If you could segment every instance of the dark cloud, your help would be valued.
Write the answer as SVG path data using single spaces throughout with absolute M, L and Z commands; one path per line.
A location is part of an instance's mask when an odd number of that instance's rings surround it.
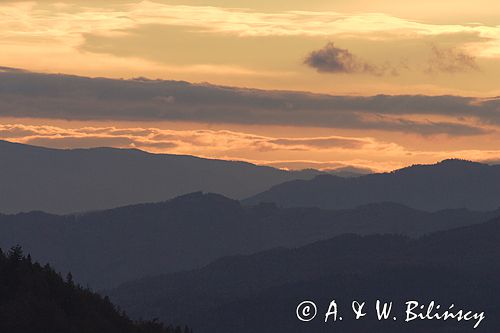
M 485 133 L 484 124 L 500 126 L 500 98 L 482 99 L 469 97 L 449 96 L 404 95 L 392 96 L 385 95 L 369 96 L 336 96 L 296 92 L 274 91 L 225 87 L 206 84 L 195 84 L 179 81 L 149 80 L 119 80 L 99 78 L 88 78 L 68 75 L 31 73 L 13 70 L 0 72 L 0 117 L 28 117 L 72 120 L 193 121 L 197 122 L 303 126 L 355 129 L 372 129 L 425 134 L 472 135 Z
M 367 73 L 377 75 L 381 75 L 384 71 L 376 66 L 363 61 L 356 56 L 352 54 L 349 50 L 336 47 L 333 42 L 329 42 L 321 49 L 313 51 L 306 57 L 304 63 L 320 72 L 333 73 Z
M 473 71 L 479 71 L 479 67 L 476 61 L 475 57 L 461 50 L 453 48 L 445 48 L 439 47 L 435 44 L 431 44 L 431 53 L 426 71 L 431 74 L 442 73 L 455 73 Z
M 350 52 L 349 50 L 336 47 L 334 43 L 328 42 L 323 48 L 311 52 L 306 58 L 304 62 L 305 64 L 321 73 L 343 73 L 347 74 L 364 73 L 379 76 L 388 74 L 396 76 L 405 71 L 423 71 L 428 74 L 433 74 L 446 73 L 450 74 L 463 72 L 476 71 L 480 70 L 475 57 L 459 49 L 442 47 L 435 43 L 430 43 L 430 55 L 423 69 L 415 64 L 411 67 L 405 60 L 401 60 L 398 65 L 393 65 L 388 62 L 382 66 L 378 66 L 363 60 Z
M 462 136 L 468 136 L 484 134 L 488 132 L 482 128 L 459 123 L 447 122 L 439 121 L 441 122 L 429 121 L 421 122 L 411 121 L 403 119 L 398 119 L 396 127 L 409 128 L 413 128 L 413 132 L 415 132 L 424 135 L 432 135 L 438 132 L 445 133 L 453 135 Z

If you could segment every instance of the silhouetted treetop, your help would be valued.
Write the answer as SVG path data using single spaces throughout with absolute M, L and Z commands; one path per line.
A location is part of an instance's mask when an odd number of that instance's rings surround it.
M 115 307 L 108 298 L 74 284 L 70 273 L 66 281 L 48 265 L 42 266 L 37 263 L 32 263 L 30 257 L 23 256 L 23 249 L 19 246 L 15 246 L 5 254 L 0 249 L 0 332 L 17 333 L 41 333 L 45 332 L 56 333 L 156 333 L 192 332 L 188 328 L 182 329 L 178 327 L 165 327 L 161 322 L 143 321 L 133 321 Z

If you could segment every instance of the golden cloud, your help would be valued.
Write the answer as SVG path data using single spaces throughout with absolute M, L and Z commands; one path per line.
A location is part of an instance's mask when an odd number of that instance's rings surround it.
M 137 3 L 116 4 L 112 6 L 103 7 L 53 4 L 41 5 L 34 2 L 8 2 L 0 5 L 0 37 L 5 38 L 51 38 L 68 41 L 75 45 L 81 42 L 84 35 L 90 33 L 112 35 L 120 35 L 140 25 L 153 24 L 194 27 L 207 32 L 257 36 L 283 35 L 288 36 L 300 35 L 315 36 L 355 35 L 379 39 L 442 35 L 458 33 L 474 33 L 488 41 L 478 55 L 500 55 L 500 27 L 477 24 L 434 24 L 413 21 L 380 13 L 369 13 L 351 14 L 325 11 L 321 12 L 307 11 L 261 12 L 244 9 L 233 9 L 209 6 L 196 6 L 174 5 L 150 1 L 142 1 Z
M 246 161 L 258 164 L 291 169 L 313 168 L 320 169 L 340 169 L 348 166 L 379 171 L 388 171 L 413 163 L 429 163 L 452 157 L 480 160 L 492 160 L 500 158 L 500 150 L 421 151 L 408 149 L 392 142 L 386 142 L 367 137 L 339 136 L 315 137 L 278 137 L 258 135 L 250 133 L 224 130 L 174 130 L 154 128 L 126 127 L 102 127 L 88 126 L 75 128 L 41 125 L 28 125 L 19 123 L 0 124 L 0 139 L 22 143 L 62 149 L 100 147 L 135 148 L 155 153 L 183 154 L 211 158 Z

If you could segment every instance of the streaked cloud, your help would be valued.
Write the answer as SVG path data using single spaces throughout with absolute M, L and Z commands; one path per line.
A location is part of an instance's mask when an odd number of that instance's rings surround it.
M 250 124 L 304 126 L 343 129 L 358 129 L 416 133 L 423 135 L 445 134 L 452 136 L 467 136 L 484 134 L 495 130 L 500 124 L 500 98 L 484 99 L 468 97 L 448 96 L 402 95 L 396 96 L 384 95 L 363 97 L 322 95 L 306 93 L 236 88 L 176 81 L 152 80 L 141 78 L 129 80 L 118 80 L 99 78 L 89 78 L 58 74 L 41 74 L 14 70 L 0 72 L 0 116 L 74 120 L 161 121 L 191 121 L 205 123 Z
M 330 154 L 334 155 L 345 151 L 351 154 L 362 154 L 367 150 L 389 151 L 401 149 L 395 144 L 380 142 L 372 138 L 344 137 L 340 136 L 320 137 L 274 137 L 224 130 L 169 130 L 154 128 L 142 128 L 92 127 L 63 128 L 54 126 L 15 124 L 2 124 L 0 128 L 0 139 L 34 145 L 56 148 L 79 148 L 102 147 L 135 148 L 158 153 L 188 154 L 205 157 L 244 160 L 260 164 L 286 168 L 316 167 L 323 169 L 331 169 L 351 165 L 343 161 L 329 162 L 302 162 L 285 160 L 280 162 L 277 154 L 296 153 L 307 155 L 313 153 Z M 265 159 L 270 154 L 278 159 L 270 161 Z
M 283 10 L 288 4 L 282 1 L 278 11 L 268 4 L 247 3 L 250 8 L 229 8 L 230 3 L 223 1 L 208 2 L 156 1 L 78 1 L 56 2 L 48 0 L 35 2 L 13 1 L 0 2 L 0 40 L 2 44 L 0 65 L 36 70 L 118 78 L 125 77 L 143 76 L 271 89 L 287 89 L 346 94 L 408 93 L 463 94 L 478 96 L 496 95 L 499 90 L 496 79 L 500 72 L 497 60 L 500 56 L 500 28 L 489 20 L 485 23 L 471 23 L 459 20 L 452 24 L 436 20 L 417 19 L 391 11 L 375 11 L 370 3 L 334 5 L 339 11 L 326 10 L 324 5 L 298 6 L 298 0 L 288 8 L 310 8 L 310 10 Z M 318 75 L 301 64 L 308 51 L 317 50 L 328 40 L 334 40 L 337 48 L 347 50 L 359 60 L 343 68 L 363 75 L 342 76 L 339 80 L 335 74 L 318 80 Z M 452 74 L 437 78 L 420 73 L 428 63 L 425 54 L 428 43 L 435 43 L 441 49 L 452 49 L 473 57 L 482 71 L 460 71 L 463 80 L 455 80 Z M 402 71 L 400 63 L 406 61 L 419 71 Z M 456 66 L 440 66 L 446 74 Z M 380 73 L 389 74 L 383 82 L 378 82 Z M 390 9 L 389 1 L 385 1 L 383 8 Z
M 449 73 L 455 73 L 471 71 L 479 71 L 479 67 L 474 56 L 471 55 L 462 50 L 458 50 L 453 48 L 442 48 L 432 43 L 431 48 L 431 53 L 426 70 L 429 74 L 434 74 L 442 72 Z
M 101 127 L 88 126 L 84 127 L 66 127 L 39 125 L 29 125 L 21 123 L 0 124 L 0 139 L 16 142 L 55 148 L 81 148 L 100 147 L 135 148 L 156 153 L 185 154 L 211 158 L 246 161 L 258 164 L 290 169 L 316 168 L 326 170 L 350 167 L 380 171 L 387 171 L 414 163 L 429 163 L 452 157 L 480 160 L 499 160 L 500 150 L 488 149 L 440 150 L 429 151 L 416 149 L 410 149 L 393 142 L 388 142 L 369 137 L 341 136 L 320 137 L 316 136 L 301 137 L 269 136 L 226 130 L 177 130 L 135 127 L 117 127 L 113 126 Z
M 199 147 L 204 147 L 208 150 L 212 149 L 229 151 L 236 149 L 249 149 L 257 151 L 288 150 L 306 150 L 310 149 L 323 150 L 350 149 L 359 149 L 371 147 L 376 144 L 380 149 L 384 145 L 369 138 L 355 138 L 338 136 L 297 138 L 275 137 L 262 136 L 246 133 L 223 130 L 216 131 L 212 130 L 167 130 L 155 128 L 132 128 L 98 127 L 64 128 L 53 126 L 13 124 L 0 125 L 0 139 L 13 140 L 29 144 L 63 148 L 72 147 L 95 147 L 99 146 L 138 147 L 149 150 L 172 148 L 176 151 L 191 151 Z
M 346 34 L 378 39 L 397 38 L 406 38 L 410 35 L 423 36 L 457 33 L 475 33 L 488 40 L 499 40 L 499 27 L 476 24 L 435 24 L 413 21 L 381 13 L 364 13 L 354 14 L 326 11 L 297 11 L 261 12 L 248 9 L 239 9 L 209 6 L 170 5 L 165 3 L 149 1 L 142 1 L 134 3 L 117 3 L 112 6 L 97 7 L 94 2 L 86 6 L 75 4 L 48 3 L 43 6 L 34 2 L 7 2 L 1 4 L 0 36 L 5 38 L 18 37 L 38 37 L 64 39 L 79 39 L 87 33 L 123 35 L 129 29 L 146 24 L 157 24 L 177 26 L 187 26 L 215 33 L 230 33 L 242 36 L 296 35 L 323 36 L 327 37 Z M 489 49 L 481 51 L 491 55 L 499 51 L 490 50 L 495 45 L 486 45 Z
M 434 43 L 430 43 L 429 48 L 429 57 L 426 65 L 422 69 L 414 65 L 413 68 L 401 58 L 397 67 L 392 65 L 388 58 L 383 66 L 379 66 L 364 60 L 350 52 L 348 49 L 338 47 L 332 42 L 328 42 L 323 48 L 310 52 L 304 61 L 305 64 L 321 73 L 368 74 L 378 76 L 386 74 L 395 75 L 399 75 L 401 71 L 418 71 L 423 70 L 425 73 L 434 75 L 442 73 L 450 74 L 480 70 L 475 57 L 462 50 L 451 47 L 441 47 Z

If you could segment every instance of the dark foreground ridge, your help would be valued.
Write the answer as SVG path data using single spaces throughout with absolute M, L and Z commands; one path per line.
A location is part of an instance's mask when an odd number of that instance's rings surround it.
M 190 333 L 191 329 L 167 327 L 156 321 L 132 321 L 112 304 L 107 297 L 103 297 L 74 283 L 70 274 L 65 280 L 48 265 L 43 267 L 37 263 L 33 263 L 30 256 L 24 257 L 20 247 L 14 247 L 5 255 L 0 249 L 0 332 L 11 333 L 40 333 L 44 332 L 57 333 L 179 333 Z

